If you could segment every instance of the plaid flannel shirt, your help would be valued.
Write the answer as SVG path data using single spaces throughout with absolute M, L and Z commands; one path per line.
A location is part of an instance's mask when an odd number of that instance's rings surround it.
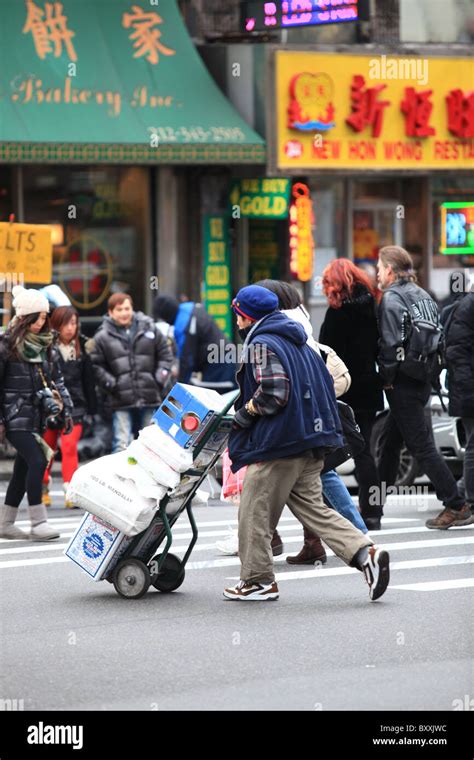
M 252 399 L 255 410 L 261 415 L 274 415 L 287 404 L 290 390 L 290 381 L 281 364 L 277 355 L 266 346 L 259 344 L 254 344 L 257 348 L 254 355 L 255 359 L 252 365 L 253 376 L 258 386 Z

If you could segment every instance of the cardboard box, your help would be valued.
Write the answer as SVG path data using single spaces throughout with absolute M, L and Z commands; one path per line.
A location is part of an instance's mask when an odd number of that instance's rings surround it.
M 207 431 L 226 404 L 226 400 L 215 391 L 184 384 L 178 383 L 172 389 L 153 416 L 153 421 L 165 432 L 184 448 L 192 448 L 200 437 Z M 194 418 L 196 426 L 192 432 L 188 432 L 184 427 L 184 420 Z
M 129 537 L 110 524 L 87 512 L 81 524 L 71 539 L 64 553 L 67 557 L 77 564 L 89 577 L 96 581 L 101 580 L 106 573 L 112 559 L 118 560 L 133 539 Z

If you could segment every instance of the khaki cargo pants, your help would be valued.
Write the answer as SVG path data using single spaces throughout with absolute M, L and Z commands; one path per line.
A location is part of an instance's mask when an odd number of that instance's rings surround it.
M 241 580 L 270 584 L 275 580 L 271 540 L 285 504 L 305 527 L 319 536 L 346 564 L 350 564 L 357 552 L 362 548 L 374 543 L 346 519 L 323 503 L 320 474 L 325 460 L 314 458 L 312 451 L 298 456 L 249 465 L 244 481 L 239 510 L 239 555 L 241 563 Z

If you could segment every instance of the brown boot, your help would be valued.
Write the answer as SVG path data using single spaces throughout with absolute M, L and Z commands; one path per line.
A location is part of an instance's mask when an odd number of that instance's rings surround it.
M 275 530 L 271 541 L 271 545 L 273 556 L 280 556 L 283 552 L 283 543 L 281 538 L 277 530 Z
M 324 564 L 327 562 L 327 558 L 325 550 L 321 542 L 321 539 L 315 534 L 304 528 L 304 543 L 302 548 L 298 555 L 292 556 L 288 556 L 286 560 L 288 564 L 314 564 L 317 562 Z

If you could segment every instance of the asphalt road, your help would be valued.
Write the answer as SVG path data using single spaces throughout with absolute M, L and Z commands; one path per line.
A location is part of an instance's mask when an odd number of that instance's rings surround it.
M 82 512 L 62 509 L 57 496 L 49 519 L 61 529 L 61 538 L 52 544 L 0 541 L 0 700 L 18 700 L 24 710 L 166 710 L 173 709 L 248 710 L 464 710 L 474 692 L 472 662 L 473 619 L 472 610 L 474 526 L 443 531 L 427 531 L 423 522 L 441 508 L 433 495 L 419 503 L 408 497 L 389 497 L 382 531 L 372 535 L 391 553 L 391 584 L 383 599 L 371 604 L 363 576 L 331 555 L 323 568 L 288 566 L 284 555 L 275 561 L 281 598 L 276 602 L 250 603 L 223 601 L 222 588 L 239 577 L 239 558 L 219 555 L 213 545 L 236 520 L 236 508 L 220 504 L 195 509 L 200 535 L 180 590 L 166 595 L 151 589 L 142 600 L 122 600 L 107 582 L 94 583 L 62 554 Z M 302 529 L 287 510 L 279 527 L 288 553 L 299 551 Z M 184 553 L 190 532 L 184 517 L 174 531 L 174 553 Z M 22 507 L 21 521 L 26 526 L 26 509 Z

